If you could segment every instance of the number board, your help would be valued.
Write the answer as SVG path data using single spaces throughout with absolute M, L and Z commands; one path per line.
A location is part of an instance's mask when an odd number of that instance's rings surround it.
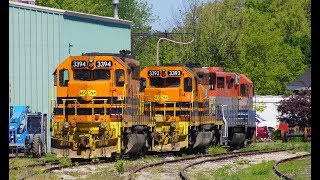
M 85 61 L 77 60 L 75 60 L 71 62 L 71 66 L 74 68 L 82 68 L 87 66 L 87 62 Z
M 99 68 L 107 68 L 112 67 L 112 61 L 96 61 L 96 67 Z
M 168 72 L 168 76 L 181 76 L 182 74 L 183 73 L 179 70 L 169 70 Z
M 150 70 L 152 71 L 148 71 L 148 76 L 160 76 L 160 71 L 156 70 Z

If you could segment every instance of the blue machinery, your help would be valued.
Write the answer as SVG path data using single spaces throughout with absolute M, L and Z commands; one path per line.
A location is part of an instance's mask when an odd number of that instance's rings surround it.
M 35 113 L 32 113 L 28 106 L 10 106 L 9 132 L 9 138 L 8 136 L 9 146 L 9 157 L 19 156 L 22 152 L 24 156 L 27 155 L 31 155 L 34 157 L 39 157 L 45 153 L 46 153 L 46 140 L 47 140 L 46 136 L 47 132 L 46 131 L 47 115 L 39 112 Z

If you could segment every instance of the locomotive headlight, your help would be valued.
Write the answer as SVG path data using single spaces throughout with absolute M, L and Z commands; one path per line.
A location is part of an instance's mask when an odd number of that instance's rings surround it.
M 106 128 L 106 123 L 104 122 L 102 122 L 99 126 L 101 130 L 107 129 Z
M 63 130 L 68 130 L 70 128 L 70 124 L 68 122 L 64 122 L 63 125 Z
M 89 62 L 88 66 L 90 67 L 88 68 L 93 68 L 94 64 L 93 62 Z
M 90 56 L 88 66 L 89 68 L 93 68 L 94 66 L 94 59 L 95 58 L 91 57 Z
M 166 69 L 164 67 L 161 71 L 161 76 L 164 77 L 166 76 Z

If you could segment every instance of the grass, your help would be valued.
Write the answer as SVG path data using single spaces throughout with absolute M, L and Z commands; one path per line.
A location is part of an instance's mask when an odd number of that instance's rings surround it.
M 187 176 L 191 179 L 203 180 L 207 179 L 218 180 L 244 180 L 242 179 L 251 180 L 257 180 L 255 179 L 264 180 L 275 179 L 279 179 L 277 175 L 274 172 L 272 168 L 274 163 L 274 161 L 263 161 L 262 163 L 253 165 L 249 165 L 249 167 L 239 170 L 239 165 L 235 166 L 236 165 L 226 165 L 216 170 L 207 170 L 201 171 L 192 176 Z
M 301 180 L 306 179 L 305 175 L 310 175 L 311 173 L 311 158 L 309 157 L 307 158 L 299 159 L 292 161 L 281 163 L 278 166 L 278 170 L 284 174 L 290 177 L 294 177 L 297 180 Z
M 263 151 L 264 150 L 286 150 L 293 149 L 293 151 L 300 151 L 311 152 L 311 143 L 309 142 L 293 141 L 287 142 L 285 143 L 280 140 L 273 142 L 265 142 L 253 143 L 241 149 L 240 150 L 240 151 L 259 150 Z
M 210 154 L 214 155 L 215 154 L 226 153 L 227 151 L 227 149 L 222 147 L 216 146 L 211 146 L 213 147 L 209 147 L 207 150 L 207 153 Z
M 119 176 L 115 170 L 111 168 L 98 168 L 96 172 L 92 174 L 87 176 L 85 179 L 91 180 L 96 179 L 119 179 Z
M 278 179 L 280 178 L 274 173 L 273 168 L 275 161 L 264 161 L 259 164 L 252 164 L 247 160 L 239 160 L 230 165 L 226 165 L 216 170 L 203 170 L 191 175 L 191 171 L 187 176 L 191 179 L 196 179 L 203 180 L 207 179 L 220 180 L 253 180 L 257 179 L 261 180 Z M 295 153 L 300 151 L 311 152 L 311 142 L 291 141 L 284 143 L 280 140 L 281 141 L 269 142 L 253 143 L 244 148 L 240 149 L 240 151 L 259 150 L 281 150 L 292 149 L 291 152 Z M 310 165 L 311 163 L 311 158 L 292 162 L 282 164 L 282 162 L 278 167 L 280 171 L 293 177 L 297 177 L 298 180 L 307 179 L 300 174 L 306 174 L 311 173 Z M 218 148 L 209 148 L 208 152 L 213 151 L 210 153 L 219 153 Z
M 42 163 L 47 163 L 52 162 L 58 160 L 55 155 L 51 154 L 46 154 L 46 155 L 40 158 L 32 158 L 28 157 L 24 158 L 15 158 L 9 159 L 9 167 L 22 167 L 33 164 Z
M 46 155 L 40 158 L 32 158 L 28 157 L 24 158 L 15 158 L 9 159 L 9 167 L 20 167 L 16 170 L 10 170 L 9 173 L 9 179 L 17 179 L 25 176 L 31 173 L 36 173 L 40 175 L 34 176 L 36 180 L 37 178 L 42 179 L 44 179 L 42 178 L 48 179 L 47 177 L 51 177 L 49 179 L 53 179 L 54 176 L 46 174 L 43 174 L 41 169 L 40 167 L 28 168 L 27 170 L 26 166 L 29 165 L 34 164 L 47 163 L 59 160 L 60 164 L 71 164 L 71 162 L 70 158 L 57 158 L 55 155 L 51 154 L 46 154 Z

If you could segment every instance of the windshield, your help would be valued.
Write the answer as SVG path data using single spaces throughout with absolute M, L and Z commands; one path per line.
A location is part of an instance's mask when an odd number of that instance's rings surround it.
M 94 70 L 94 80 L 110 80 L 110 70 Z
M 90 70 L 74 70 L 74 79 L 77 80 L 90 80 Z
M 27 125 L 28 133 L 31 134 L 41 133 L 41 116 L 28 116 L 28 120 Z
M 89 81 L 90 80 L 110 80 L 110 70 L 103 70 L 99 69 L 95 70 L 88 70 L 78 69 L 73 71 L 74 75 L 74 79 L 77 80 Z
M 161 88 L 172 87 L 179 87 L 180 85 L 180 78 L 172 77 L 167 78 L 153 77 L 155 78 L 150 78 L 150 86 L 153 87 Z

